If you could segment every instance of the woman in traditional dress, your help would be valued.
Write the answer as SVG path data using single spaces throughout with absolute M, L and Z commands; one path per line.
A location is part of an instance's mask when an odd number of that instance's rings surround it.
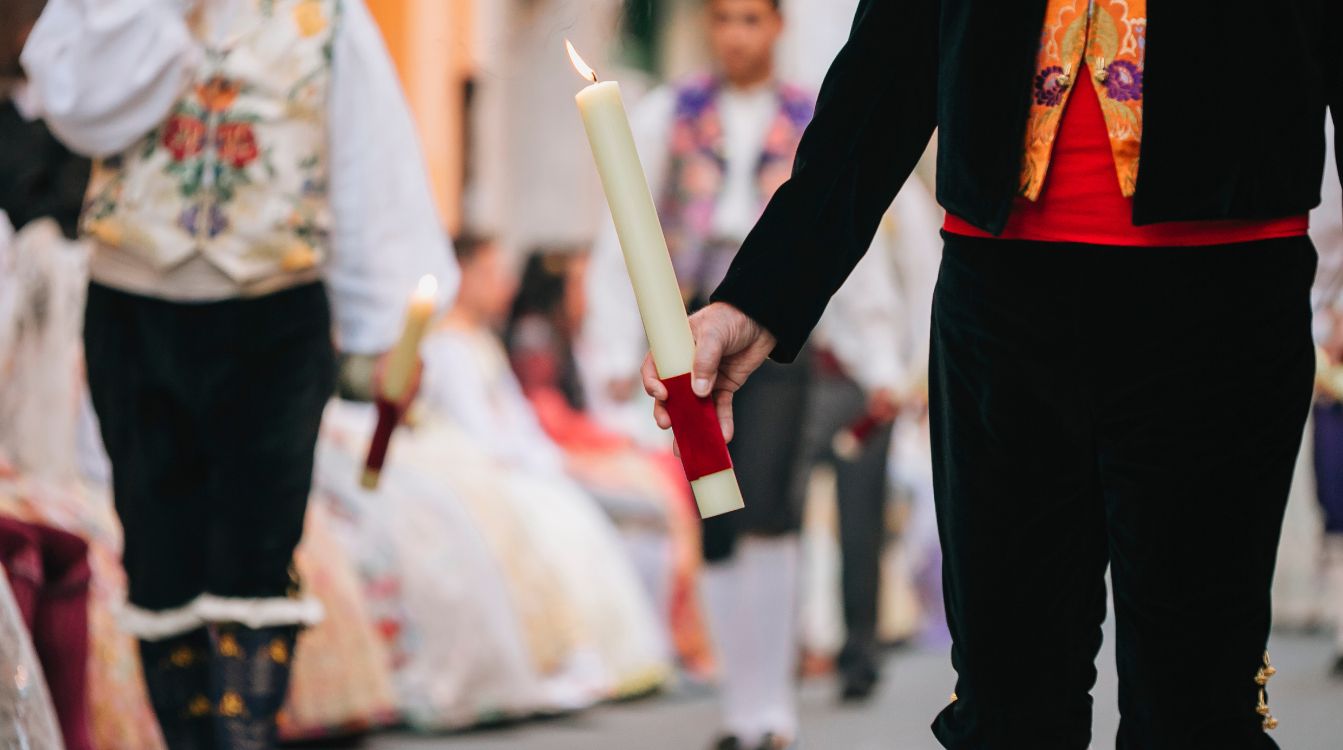
M 424 402 L 427 410 L 459 427 L 506 481 L 508 502 L 530 530 L 533 548 L 558 575 L 564 599 L 573 607 L 578 621 L 580 642 L 597 656 L 615 694 L 638 693 L 660 684 L 668 673 L 667 650 L 647 593 L 642 589 L 611 522 L 601 512 L 596 502 L 566 474 L 563 452 L 544 434 L 512 371 L 501 342 L 491 326 L 503 322 L 514 292 L 498 248 L 491 242 L 467 238 L 456 243 L 459 263 L 464 267 L 462 289 L 453 308 L 440 327 L 425 342 Z

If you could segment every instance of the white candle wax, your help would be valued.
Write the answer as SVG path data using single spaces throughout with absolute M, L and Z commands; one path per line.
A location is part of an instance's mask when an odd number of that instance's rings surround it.
M 576 97 L 608 201 L 659 376 L 669 378 L 692 371 L 694 347 L 682 296 L 673 268 L 653 198 L 640 162 L 618 83 L 609 80 L 586 87 Z
M 423 276 L 420 281 L 408 307 L 402 334 L 390 355 L 383 375 L 381 397 L 398 404 L 405 396 L 419 360 L 419 350 L 436 308 L 437 280 L 432 276 Z
M 692 372 L 694 344 L 685 307 L 656 208 L 640 159 L 617 82 L 599 82 L 570 45 L 569 52 L 581 74 L 595 82 L 578 93 L 576 99 L 614 222 L 659 377 L 666 380 Z M 743 508 L 744 503 L 733 469 L 690 480 L 702 517 L 707 518 Z

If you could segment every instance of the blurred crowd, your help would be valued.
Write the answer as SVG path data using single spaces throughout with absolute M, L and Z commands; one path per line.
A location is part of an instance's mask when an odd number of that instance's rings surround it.
M 377 490 L 360 485 L 366 451 L 379 415 L 366 384 L 345 370 L 321 416 L 311 490 L 291 574 L 309 606 L 295 647 L 267 653 L 292 674 L 277 726 L 285 740 L 343 736 L 394 726 L 442 731 L 564 713 L 689 682 L 720 683 L 725 749 L 788 748 L 800 732 L 791 692 L 797 676 L 839 671 L 842 700 L 865 700 L 878 686 L 881 649 L 899 642 L 944 643 L 926 414 L 926 342 L 942 215 L 923 180 L 913 181 L 888 212 L 869 255 L 829 312 L 801 364 L 768 372 L 740 402 L 734 455 L 752 513 L 703 525 L 668 436 L 657 430 L 637 376 L 646 347 L 613 228 L 603 223 L 537 238 L 534 219 L 520 228 L 491 220 L 490 195 L 514 183 L 503 177 L 477 188 L 477 228 L 441 242 L 445 275 L 461 279 L 423 343 L 421 389 L 396 434 Z M 169 710 L 144 684 L 154 623 L 128 628 L 122 526 L 112 501 L 114 477 L 87 385 L 83 333 L 92 257 L 114 243 L 107 224 L 81 220 L 91 167 L 73 127 L 44 125 L 44 100 L 18 61 L 43 0 L 0 0 L 0 567 L 0 742 L 35 748 L 146 750 L 164 746 L 165 712 L 227 712 L 227 703 L 185 696 Z M 772 0 L 663 3 L 658 66 L 670 82 L 633 99 L 632 120 L 690 307 L 702 305 L 772 191 L 786 178 L 824 63 L 834 54 L 856 2 L 793 0 L 779 13 Z M 1311 628 L 1339 623 L 1337 674 L 1343 672 L 1343 204 L 1336 176 L 1314 228 L 1322 262 L 1318 292 L 1320 396 L 1289 514 L 1278 585 L 1282 622 Z M 543 26 L 574 11 L 563 3 L 535 0 L 491 6 Z M 374 213 L 379 196 L 368 195 L 344 211 Z M 538 149 L 552 145 L 534 121 L 527 123 Z M 481 132 L 478 148 L 494 148 L 499 134 Z M 519 186 L 513 206 L 528 207 L 528 188 Z M 399 322 L 403 305 L 378 314 Z

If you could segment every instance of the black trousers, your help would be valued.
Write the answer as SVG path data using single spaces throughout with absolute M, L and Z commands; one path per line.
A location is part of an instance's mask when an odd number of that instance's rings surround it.
M 945 747 L 957 750 L 1085 750 L 1091 741 L 1092 688 L 1106 605 L 1105 571 L 1109 565 L 1114 589 L 1121 719 L 1117 750 L 1259 750 L 1277 747 L 1261 726 L 1256 675 L 1262 666 L 1270 622 L 1270 587 L 1289 485 L 1311 399 L 1314 363 L 1309 295 L 1317 258 L 1306 237 L 1204 248 L 1117 248 L 972 239 L 948 235 L 934 303 L 931 369 L 931 400 L 937 508 L 944 554 L 944 582 L 959 697 L 935 720 L 934 732 Z
M 85 327 L 85 345 L 90 389 L 112 467 L 115 505 L 124 529 L 124 558 L 131 604 L 153 611 L 176 608 L 203 593 L 235 598 L 285 597 L 291 587 L 291 559 L 302 532 L 321 414 L 334 389 L 335 360 L 326 292 L 318 283 L 255 299 L 202 304 L 180 304 L 128 294 L 95 284 L 89 290 Z
M 839 659 L 841 669 L 875 669 L 878 652 L 877 630 L 881 556 L 886 533 L 887 471 L 893 428 L 889 425 L 877 429 L 867 438 L 858 454 L 850 459 L 837 456 L 832 448 L 835 435 L 862 417 L 867 410 L 868 396 L 856 382 L 838 373 L 819 371 L 813 376 L 806 421 L 806 460 L 803 465 L 808 469 L 819 463 L 831 465 L 835 471 L 841 560 L 841 587 L 846 640 Z
M 803 499 L 802 474 L 806 409 L 810 371 L 805 366 L 786 366 L 767 361 L 735 395 L 733 407 L 735 434 L 729 449 L 746 506 L 743 510 L 704 520 L 702 527 L 703 558 L 710 564 L 731 558 L 741 534 L 775 537 L 798 532 L 801 528 Z

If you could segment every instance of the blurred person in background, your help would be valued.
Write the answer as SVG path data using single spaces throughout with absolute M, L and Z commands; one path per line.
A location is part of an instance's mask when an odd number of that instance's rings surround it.
M 88 159 L 74 154 L 52 135 L 41 119 L 40 103 L 25 81 L 19 62 L 19 55 L 47 0 L 0 0 L 0 62 L 0 210 L 7 212 L 16 232 L 32 221 L 44 217 L 55 219 L 68 239 L 74 240 L 90 169 Z
M 0 216 L 12 222 L 15 235 L 11 257 L 0 261 L 0 367 L 11 390 L 0 394 L 0 452 L 22 473 L 63 479 L 75 464 L 73 445 L 61 443 L 67 431 L 48 426 L 61 420 L 45 397 L 52 395 L 62 408 L 78 400 L 69 390 L 78 365 L 76 352 L 60 334 L 75 331 L 67 326 L 82 296 L 68 293 L 80 283 L 68 275 L 82 266 L 87 250 L 73 242 L 89 174 L 89 161 L 66 150 L 41 121 L 40 107 L 25 80 L 18 56 L 43 8 L 44 0 L 0 0 Z M 92 748 L 89 672 L 89 552 L 86 538 L 52 528 L 49 520 L 2 518 L 0 525 L 0 555 L 9 557 L 26 545 L 42 552 L 29 621 L 28 625 L 58 712 L 65 746 L 71 750 Z
M 234 0 L 52 0 L 35 26 L 21 58 L 35 100 L 55 133 L 72 150 L 98 159 L 83 226 L 95 243 L 84 331 L 89 383 L 112 465 L 115 502 L 124 530 L 129 599 L 122 625 L 141 640 L 141 657 L 153 705 L 169 748 L 272 748 L 276 715 L 284 700 L 297 631 L 322 615 L 291 572 L 310 488 L 318 423 L 337 380 L 337 354 L 331 337 L 334 316 L 342 354 L 373 358 L 391 347 L 414 280 L 429 271 L 450 294 L 457 278 L 425 177 L 413 125 L 377 28 L 359 0 L 278 0 L 261 4 Z
M 678 459 L 669 448 L 648 448 L 627 435 L 604 426 L 590 415 L 575 353 L 576 339 L 587 311 L 585 284 L 588 254 L 575 248 L 535 250 L 526 261 L 505 337 L 514 371 L 544 431 L 564 452 L 568 473 L 596 497 L 620 529 L 627 548 L 655 602 L 684 670 L 700 678 L 711 675 L 713 660 L 696 595 L 701 556 L 698 513 Z
M 939 136 L 938 198 L 948 213 L 943 258 L 933 309 L 930 381 L 936 489 L 956 690 L 933 726 L 939 742 L 956 750 L 1033 746 L 1077 750 L 1091 746 L 1092 690 L 1105 615 L 1107 566 L 1115 587 L 1121 748 L 1263 750 L 1275 747 L 1269 683 L 1276 671 L 1265 652 L 1271 620 L 1270 589 L 1283 512 L 1310 403 L 1315 361 L 1308 299 L 1317 259 L 1306 231 L 1323 175 L 1326 109 L 1343 118 L 1342 6 L 1323 0 L 1296 0 L 1231 12 L 1207 2 L 1163 3 L 1149 47 L 1146 3 L 1139 0 L 1039 0 L 1029 3 L 863 0 L 848 43 L 830 69 L 791 180 L 777 192 L 711 300 L 691 321 L 698 345 L 692 383 L 725 411 L 764 360 L 794 361 L 831 297 L 861 259 L 889 203 L 911 172 L 935 130 Z M 1236 77 L 1209 75 L 1204 61 L 1238 56 L 1250 38 L 1264 59 L 1291 59 L 1292 77 L 1252 66 Z M 1291 106 L 1238 108 L 1235 127 L 1226 126 L 1222 105 L 1263 88 Z M 658 399 L 667 394 L 648 360 L 644 388 Z M 1197 676 L 1195 684 L 1171 679 L 1172 670 Z
M 814 97 L 776 77 L 774 48 L 785 26 L 777 0 L 708 0 L 704 2 L 713 73 L 683 80 L 648 94 L 633 114 L 633 129 L 660 212 L 685 301 L 692 310 L 703 306 L 770 196 L 789 175 L 800 136 L 812 115 Z M 797 738 L 798 724 L 794 684 L 798 646 L 796 608 L 800 546 L 802 421 L 805 417 L 809 378 L 807 369 L 767 366 L 737 402 L 737 438 L 730 446 L 747 509 L 704 521 L 702 593 L 718 660 L 724 734 L 717 748 L 787 748 Z M 638 368 L 646 348 L 615 232 L 609 227 L 594 249 L 585 335 L 590 375 L 601 397 L 628 403 L 637 391 Z
M 819 323 L 813 342 L 813 376 L 804 426 L 806 433 L 806 465 L 825 462 L 835 469 L 841 562 L 841 586 L 846 638 L 837 660 L 841 700 L 854 701 L 869 698 L 879 679 L 878 604 L 881 579 L 881 559 L 887 532 L 888 471 L 894 423 L 903 410 L 920 415 L 926 407 L 926 377 L 928 312 L 939 249 L 938 227 L 942 212 L 919 182 L 911 180 L 898 195 L 871 247 Z
M 1343 391 L 1337 377 L 1326 377 L 1321 380 L 1314 412 L 1314 461 L 1316 473 L 1316 489 L 1325 520 L 1324 556 L 1325 560 L 1325 613 L 1336 629 L 1335 658 L 1330 670 L 1334 677 L 1343 680 Z M 1336 162 L 1331 162 L 1326 172 L 1322 205 L 1312 216 L 1311 234 L 1320 255 L 1320 269 L 1314 291 L 1316 315 L 1316 337 L 1322 351 L 1325 371 L 1342 372 L 1343 364 L 1343 189 L 1340 184 Z
M 490 462 L 487 467 L 503 477 L 510 503 L 525 510 L 550 540 L 545 547 L 550 565 L 559 571 L 566 586 L 564 600 L 579 616 L 582 645 L 593 652 L 613 696 L 637 695 L 661 685 L 670 670 L 664 630 L 613 525 L 593 495 L 572 478 L 563 449 L 546 434 L 510 365 L 500 334 L 518 289 L 517 280 L 501 247 L 491 238 L 461 236 L 454 245 L 462 271 L 461 291 L 450 311 L 424 341 L 425 376 L 421 402 L 426 412 L 456 425 Z

